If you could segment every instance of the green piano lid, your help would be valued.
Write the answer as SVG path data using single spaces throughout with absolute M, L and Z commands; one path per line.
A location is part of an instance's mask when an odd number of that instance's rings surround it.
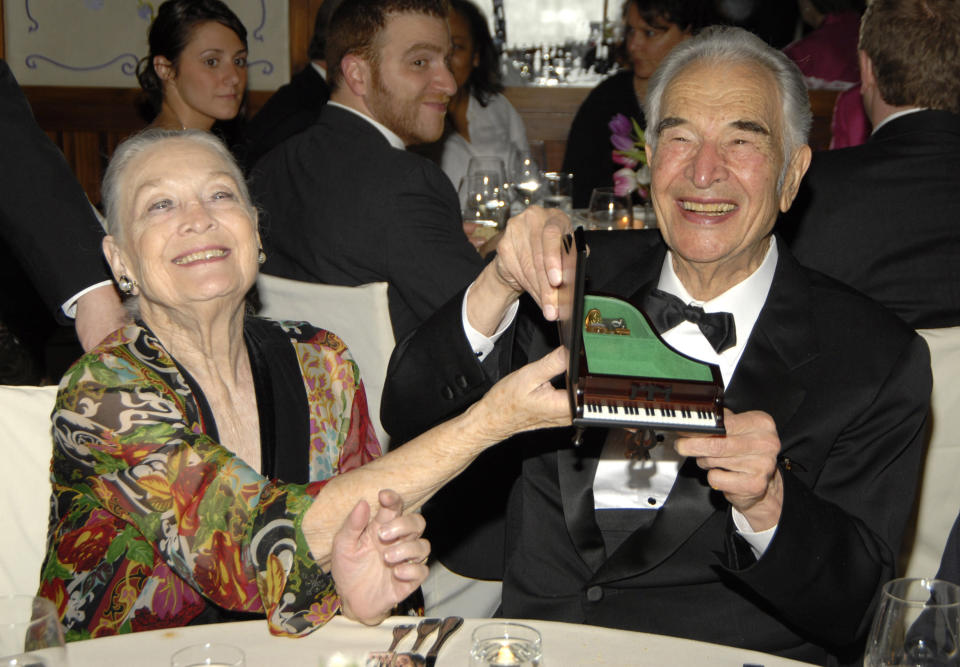
M 654 333 L 645 317 L 629 302 L 612 297 L 586 294 L 584 298 L 584 314 L 596 308 L 605 320 L 623 318 L 631 335 L 618 335 L 610 333 L 588 333 L 583 322 L 583 343 L 586 355 L 589 373 L 628 376 L 672 378 L 678 380 L 712 381 L 712 373 L 708 364 L 687 357 L 669 347 Z

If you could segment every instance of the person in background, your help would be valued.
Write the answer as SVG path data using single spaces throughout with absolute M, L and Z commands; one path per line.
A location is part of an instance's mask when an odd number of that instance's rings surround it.
M 507 99 L 502 95 L 503 87 L 500 75 L 498 55 L 493 44 L 486 18 L 471 0 L 451 0 L 449 22 L 452 45 L 450 68 L 457 85 L 457 92 L 452 96 L 448 105 L 447 124 L 444 135 L 439 142 L 425 147 L 426 154 L 437 161 L 455 188 L 459 188 L 467 170 L 470 158 L 474 156 L 495 156 L 501 158 L 508 170 L 516 153 L 529 151 L 525 127 L 522 119 Z
M 217 132 L 232 145 L 238 140 L 241 110 L 245 100 L 247 76 L 247 32 L 239 18 L 221 0 L 168 0 L 159 6 L 148 35 L 149 53 L 138 63 L 137 76 L 154 116 L 149 127 L 175 130 L 192 129 L 210 130 L 216 126 Z
M 327 82 L 327 68 L 325 52 L 327 37 L 327 28 L 334 10 L 339 6 L 341 0 L 325 0 L 317 12 L 313 33 L 308 49 L 309 63 L 285 85 L 279 88 L 247 123 L 244 129 L 244 144 L 241 162 L 247 167 L 253 165 L 264 154 L 290 137 L 303 131 L 316 122 L 320 109 L 329 100 L 330 88 Z
M 78 339 L 84 350 L 89 350 L 105 336 L 126 321 L 126 314 L 107 271 L 99 248 L 103 231 L 92 207 L 62 154 L 34 120 L 30 107 L 6 62 L 0 59 L 0 178 L 6 192 L 0 199 L 0 233 L 12 258 L 19 261 L 49 312 L 65 324 L 73 318 Z M 5 291 L 5 301 L 22 301 L 27 290 L 13 283 Z M 25 323 L 31 333 L 35 331 L 36 320 Z
M 851 285 L 892 310 L 914 328 L 960 326 L 960 227 L 948 212 L 960 187 L 960 32 L 960 4 L 952 0 L 873 0 L 863 16 L 859 48 L 863 102 L 874 131 L 865 145 L 816 153 L 794 206 L 781 223 L 780 229 L 801 263 Z
M 910 518 L 923 456 L 931 386 L 930 358 L 923 339 L 875 302 L 798 263 L 772 231 L 779 213 L 789 209 L 811 157 L 807 139 L 812 117 L 803 75 L 785 55 L 741 28 L 709 28 L 674 48 L 652 77 L 646 99 L 649 127 L 645 152 L 652 170 L 652 200 L 660 228 L 588 235 L 590 289 L 630 301 L 645 309 L 667 343 L 685 355 L 719 366 L 724 386 L 725 437 L 682 435 L 650 450 L 651 462 L 637 462 L 634 436 L 624 429 L 592 428 L 574 448 L 569 430 L 538 431 L 494 451 L 516 453 L 522 473 L 508 495 L 505 547 L 497 553 L 495 540 L 473 542 L 475 564 L 504 560 L 502 616 L 599 625 L 739 646 L 823 665 L 859 659 L 878 591 L 893 574 L 905 526 Z M 561 213 L 545 220 L 516 216 L 506 228 L 495 257 L 470 287 L 438 311 L 393 353 L 382 405 L 383 425 L 400 440 L 468 404 L 469 395 L 448 402 L 432 399 L 459 375 L 485 374 L 489 381 L 555 341 L 562 269 L 561 242 L 571 223 Z M 464 575 L 468 560 L 447 564 Z M 498 500 L 481 484 L 487 503 Z
M 660 62 L 674 47 L 714 21 L 710 0 L 626 0 L 621 8 L 624 27 L 624 46 L 628 63 L 627 68 L 601 82 L 587 97 L 576 113 L 568 135 L 562 170 L 574 174 L 573 207 L 585 209 L 594 188 L 614 185 L 613 174 L 622 166 L 614 161 L 608 124 L 618 113 L 635 120 L 643 128 L 646 124 L 640 102 L 645 95 L 649 79 Z
M 251 170 L 251 186 L 256 202 L 264 211 L 265 243 L 269 256 L 263 272 L 295 280 L 348 286 L 387 281 L 390 316 L 397 341 L 478 275 L 483 260 L 465 236 L 457 193 L 442 170 L 429 159 L 406 150 L 407 146 L 437 141 L 442 134 L 449 101 L 458 88 L 446 63 L 451 51 L 447 0 L 344 0 L 334 14 L 328 31 L 327 58 L 331 97 L 314 125 L 267 153 Z
M 861 15 L 864 8 L 864 0 L 796 0 L 803 22 L 812 28 L 812 32 L 785 47 L 784 51 L 798 66 L 803 73 L 810 89 L 840 90 L 834 110 L 832 124 L 831 149 L 862 144 L 869 135 L 869 124 L 859 96 L 860 73 L 856 55 Z
M 302 322 L 276 322 L 246 315 L 246 298 L 263 260 L 256 215 L 242 173 L 223 143 L 209 132 L 148 130 L 117 147 L 103 183 L 108 232 L 102 247 L 120 289 L 135 301 L 136 321 L 116 331 L 68 370 L 61 382 L 53 414 L 52 498 L 47 551 L 38 594 L 53 601 L 71 640 L 144 630 L 265 616 L 273 634 L 306 635 L 339 611 L 365 623 L 377 623 L 424 581 L 429 547 L 420 537 L 425 521 L 413 511 L 482 451 L 518 431 L 570 422 L 566 396 L 548 383 L 564 366 L 560 349 L 507 379 L 462 415 L 383 457 L 371 424 L 359 370 L 340 338 Z

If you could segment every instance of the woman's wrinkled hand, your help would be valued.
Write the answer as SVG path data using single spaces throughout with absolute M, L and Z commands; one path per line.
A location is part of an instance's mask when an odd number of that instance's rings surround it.
M 483 411 L 482 417 L 489 432 L 485 434 L 497 441 L 505 439 L 517 433 L 542 428 L 566 426 L 573 420 L 566 390 L 554 388 L 549 380 L 566 370 L 567 355 L 565 348 L 559 347 L 540 359 L 517 370 L 497 382 L 474 408 Z
M 341 601 L 341 609 L 344 616 L 368 625 L 376 625 L 387 617 L 393 607 L 414 592 L 426 578 L 428 570 L 425 563 L 430 551 L 429 543 L 421 537 L 425 526 L 424 518 L 418 514 L 403 515 L 403 502 L 398 494 L 390 490 L 380 490 L 378 497 L 380 507 L 372 520 L 370 506 L 363 499 L 354 507 L 333 539 L 331 572 Z

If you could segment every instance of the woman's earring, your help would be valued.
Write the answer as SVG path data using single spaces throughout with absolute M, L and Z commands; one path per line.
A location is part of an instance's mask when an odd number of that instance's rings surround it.
M 258 250 L 258 264 L 262 265 L 266 262 L 267 258 L 266 254 L 261 246 Z
M 121 292 L 125 294 L 132 294 L 133 290 L 137 285 L 136 281 L 129 278 L 126 274 L 122 274 L 118 279 L 118 286 Z

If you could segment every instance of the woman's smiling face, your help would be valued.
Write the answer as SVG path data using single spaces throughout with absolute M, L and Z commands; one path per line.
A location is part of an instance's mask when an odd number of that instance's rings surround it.
M 226 308 L 237 308 L 256 279 L 259 242 L 254 211 L 243 195 L 237 180 L 239 172 L 210 147 L 188 138 L 169 138 L 156 143 L 131 160 L 121 177 L 119 206 L 121 229 L 118 238 L 108 237 L 108 258 L 116 276 L 126 274 L 138 283 L 141 312 L 146 316 L 151 309 L 189 310 L 194 307 L 220 303 Z

